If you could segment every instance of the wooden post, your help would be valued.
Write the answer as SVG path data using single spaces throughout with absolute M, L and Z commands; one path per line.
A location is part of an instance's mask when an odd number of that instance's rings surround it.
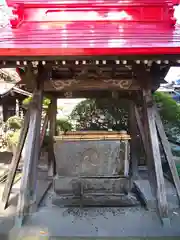
M 3 105 L 4 104 L 0 103 L 0 123 L 3 123 L 4 119 L 3 110 Z
M 16 223 L 21 226 L 25 217 L 28 214 L 32 204 L 35 204 L 36 198 L 36 193 L 35 195 L 36 188 L 37 166 L 39 158 L 40 136 L 41 117 L 42 107 L 42 90 L 35 90 L 30 108 L 30 116 L 29 129 L 27 135 L 26 143 L 25 148 L 25 159 L 23 165 L 23 172 L 21 180 L 20 192 L 18 202 L 17 214 Z
M 0 100 L 0 147 L 4 146 L 3 145 L 2 134 L 3 136 L 3 123 L 4 119 L 3 112 L 3 107 L 2 100 Z
M 134 102 L 130 102 L 129 117 L 129 131 L 131 136 L 130 145 L 130 157 L 131 173 L 134 179 L 136 179 L 138 176 L 138 164 L 137 147 L 137 124 L 135 120 L 135 106 Z
M 155 121 L 155 112 L 153 107 L 153 103 L 151 91 L 149 90 L 143 90 L 144 110 L 144 115 L 146 123 L 147 129 L 147 137 L 149 141 L 149 147 L 150 147 L 153 159 L 152 160 L 154 164 L 156 180 L 158 206 L 161 219 L 164 223 L 164 220 L 168 218 L 168 207 L 165 189 L 165 185 L 162 167 L 161 157 L 160 153 L 158 137 Z
M 147 122 L 147 116 L 143 115 L 144 112 L 142 107 L 142 109 L 138 108 L 140 107 L 135 106 L 135 114 L 138 127 L 141 136 L 142 144 L 143 142 L 144 151 L 146 156 L 146 160 L 148 168 L 148 172 L 150 180 L 150 184 L 154 195 L 156 194 L 155 191 L 155 180 L 154 165 L 152 160 L 153 158 L 151 149 L 149 141 L 149 136 Z M 143 119 L 144 121 L 141 120 Z
M 141 115 L 140 111 L 141 112 L 139 108 L 136 106 L 135 107 L 135 118 L 137 122 L 137 124 L 141 138 L 143 145 L 145 153 L 146 153 L 147 149 L 146 151 L 146 141 L 145 137 L 144 128 L 143 124 L 141 120 Z
M 16 115 L 19 116 L 20 116 L 19 102 L 18 98 L 17 100 L 16 98 Z
M 53 143 L 54 141 L 53 137 L 55 136 L 56 132 L 56 123 L 57 105 L 57 99 L 55 97 L 51 97 L 50 111 L 49 118 L 50 123 L 49 132 L 49 141 L 48 158 L 48 175 L 49 177 L 53 177 L 55 175 L 56 171 L 56 165 L 54 151 Z
M 41 149 L 44 139 L 46 132 L 49 119 L 49 114 L 50 106 L 49 106 L 45 116 L 44 121 L 42 128 L 41 134 L 40 149 Z
M 21 154 L 23 149 L 26 138 L 27 133 L 29 125 L 29 111 L 28 111 L 25 116 L 25 117 L 22 129 L 20 134 L 18 146 L 17 146 L 15 155 L 13 156 L 12 160 L 8 174 L 8 175 L 4 190 L 2 197 L 2 199 L 4 202 L 4 208 L 6 208 L 7 207 L 10 194 L 14 180 L 16 172 L 17 169 L 21 158 Z
M 160 139 L 165 155 L 169 165 L 172 176 L 179 200 L 180 202 L 180 178 L 179 178 L 175 163 L 173 159 L 173 155 L 172 154 L 170 145 L 165 133 L 165 131 L 162 123 L 161 118 L 158 111 L 156 107 L 154 107 L 155 114 L 155 118 L 156 124 Z
M 128 140 L 125 140 L 124 143 L 124 148 L 125 146 L 124 152 L 125 150 L 124 154 L 125 152 L 124 157 L 124 175 L 125 177 L 129 177 L 129 144 Z

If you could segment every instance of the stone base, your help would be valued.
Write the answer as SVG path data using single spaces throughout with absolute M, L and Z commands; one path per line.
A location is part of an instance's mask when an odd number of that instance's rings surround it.
M 72 195 L 66 196 L 62 196 L 55 194 L 52 198 L 52 204 L 61 207 L 128 207 L 140 205 L 140 203 L 133 194 L 127 194 L 129 195 L 121 194 L 114 195 L 108 194 L 109 195 L 100 194 L 102 195 L 94 194 L 90 194 L 92 195 L 86 194 L 81 197 L 76 197 Z
M 130 180 L 126 178 L 120 178 L 119 176 L 115 177 L 80 177 L 68 177 L 56 176 L 54 179 L 54 192 L 61 195 L 68 194 L 76 196 L 81 196 L 85 194 L 89 194 L 98 193 L 103 194 L 101 193 L 115 194 L 126 193 L 130 192 L 131 188 L 130 184 Z
M 130 194 L 126 195 L 125 194 L 114 196 L 110 195 L 105 196 L 105 195 L 98 196 L 94 194 L 95 195 L 84 195 L 83 198 L 80 198 L 72 196 L 61 197 L 58 195 L 57 197 L 57 195 L 52 198 L 52 204 L 61 207 L 71 207 L 69 206 L 76 207 L 128 207 L 140 205 L 135 196 Z
M 130 184 L 130 180 L 126 178 L 114 177 L 80 177 L 82 178 L 76 177 L 63 177 L 57 176 L 54 180 L 54 194 L 53 198 L 52 203 L 59 206 L 118 206 L 129 206 L 138 205 L 139 203 L 134 195 L 129 193 L 131 189 Z

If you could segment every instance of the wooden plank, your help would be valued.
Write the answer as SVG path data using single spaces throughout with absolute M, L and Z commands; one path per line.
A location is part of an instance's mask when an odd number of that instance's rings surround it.
M 156 124 L 159 135 L 162 145 L 164 152 L 170 168 L 172 175 L 172 176 L 179 200 L 180 202 L 180 178 L 179 178 L 175 163 L 173 159 L 173 154 L 172 156 L 171 148 L 166 135 L 165 132 L 161 119 L 161 118 L 158 111 L 156 107 L 154 107 L 155 117 Z
M 9 171 L 8 170 L 8 175 L 4 190 L 2 197 L 2 199 L 4 203 L 4 208 L 6 208 L 7 207 L 10 194 L 14 180 L 16 173 L 21 157 L 21 155 L 24 145 L 28 130 L 29 124 L 29 111 L 27 111 L 21 131 L 19 141 L 17 146 L 15 155 L 13 156 Z
M 116 135 L 108 135 L 108 131 L 106 136 L 92 135 L 88 134 L 90 135 L 77 135 L 77 137 L 74 133 L 72 136 L 68 135 L 69 136 L 64 135 L 60 136 L 55 136 L 54 139 L 56 141 L 99 141 L 116 140 L 129 140 L 131 139 L 129 135 L 122 135 L 122 136 L 118 134 L 119 135 L 114 134 Z
M 57 105 L 57 98 L 51 96 L 50 112 L 49 115 L 50 126 L 49 131 L 49 141 L 48 158 L 48 175 L 49 177 L 53 177 L 55 175 L 56 171 L 56 166 L 54 150 L 53 141 L 54 143 L 54 137 L 56 133 L 56 123 Z
M 65 136 L 69 135 L 73 136 L 74 135 L 102 135 L 100 136 L 105 135 L 116 135 L 114 134 L 119 135 L 123 134 L 122 133 L 118 131 L 94 131 L 91 130 L 87 131 L 68 131 L 63 135 L 67 135 Z
M 16 223 L 17 224 L 21 226 L 24 220 L 24 219 L 27 215 L 29 213 L 30 205 L 34 204 L 36 200 L 35 198 L 36 182 L 37 169 L 37 165 L 39 158 L 40 133 L 41 115 L 42 97 L 42 90 L 36 90 L 34 93 L 31 106 L 30 107 L 30 115 L 29 130 L 28 130 L 26 142 L 25 147 L 25 157 L 23 167 L 20 191 L 18 202 L 17 212 Z
M 147 122 L 147 128 L 148 132 L 149 144 L 151 148 L 153 159 L 155 170 L 157 189 L 157 197 L 159 212 L 162 222 L 163 220 L 168 218 L 168 207 L 166 194 L 165 189 L 165 183 L 163 174 L 161 158 L 159 146 L 158 136 L 155 121 L 155 112 L 153 107 L 152 96 L 151 91 L 143 91 L 143 94 L 145 106 L 144 108 Z

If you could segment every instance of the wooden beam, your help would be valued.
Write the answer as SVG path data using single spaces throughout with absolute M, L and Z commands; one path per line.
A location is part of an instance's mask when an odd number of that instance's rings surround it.
M 83 135 L 81 136 L 87 135 L 85 136 L 91 135 L 102 136 L 106 137 L 107 135 L 109 136 L 113 135 L 117 135 L 119 137 L 123 135 L 127 136 L 128 134 L 124 134 L 118 131 L 107 131 L 103 130 L 101 131 L 97 130 L 99 131 L 93 130 L 89 130 L 87 131 L 68 131 L 62 136 L 74 136 Z M 130 137 L 130 136 L 129 134 L 128 137 Z
M 119 134 L 114 133 L 114 134 L 107 132 L 109 131 L 101 133 L 101 131 L 99 131 L 95 134 L 91 134 L 91 132 L 86 132 L 86 134 L 85 135 L 82 131 L 82 135 L 73 133 L 70 135 L 71 134 L 65 135 L 67 134 L 63 134 L 60 136 L 55 136 L 54 139 L 56 141 L 98 141 L 121 140 L 130 140 L 130 135 L 126 134 L 122 134 L 118 133 Z
M 135 79 L 108 79 L 99 79 L 101 80 L 95 79 L 89 79 L 86 78 L 82 79 L 53 79 L 50 81 L 46 81 L 45 83 L 44 90 L 47 91 L 55 91 L 59 92 L 68 91 L 87 91 L 92 90 L 90 91 L 105 90 L 109 90 L 113 91 L 117 90 L 118 91 L 127 90 L 131 91 L 132 90 L 140 90 L 140 86 L 138 84 Z
M 48 158 L 48 175 L 49 177 L 53 177 L 55 175 L 56 171 L 56 164 L 54 150 L 54 137 L 56 134 L 56 123 L 57 105 L 57 98 L 52 96 L 51 95 L 51 100 L 49 116 L 50 125 L 49 130 L 49 141 Z
M 79 91 L 74 91 L 70 92 L 62 91 L 63 92 L 57 91 L 53 91 L 55 90 L 50 91 L 46 91 L 46 95 L 49 97 L 54 96 L 56 96 L 56 98 L 94 98 L 99 99 L 106 98 L 104 99 L 111 98 L 109 99 L 113 98 L 113 91 L 109 89 L 110 90 L 99 90 L 93 91 L 95 90 Z M 118 95 L 117 98 L 121 98 L 128 99 L 132 100 L 137 98 L 137 91 L 124 90 L 122 91 L 116 91 L 117 95 Z
M 153 106 L 152 95 L 150 90 L 143 90 L 143 96 L 145 105 L 144 107 L 145 119 L 147 122 L 147 130 L 149 141 L 149 145 L 152 153 L 153 159 L 152 158 L 154 165 L 156 178 L 157 194 L 157 198 L 159 211 L 162 222 L 163 221 L 168 218 L 168 207 L 165 189 L 165 185 L 162 167 L 161 157 L 160 153 L 158 137 L 155 120 L 155 112 Z
M 18 144 L 17 146 L 15 155 L 13 156 L 9 171 L 8 170 L 8 175 L 7 180 L 5 185 L 4 190 L 2 197 L 2 199 L 4 203 L 4 208 L 6 208 L 8 204 L 10 194 L 13 184 L 16 173 L 21 157 L 22 152 L 26 138 L 28 130 L 29 124 L 29 119 L 30 119 L 29 115 L 29 111 L 27 111 L 21 131 Z
M 18 201 L 17 214 L 16 223 L 21 226 L 25 218 L 29 212 L 32 205 L 36 203 L 36 196 L 35 192 L 36 188 L 37 166 L 39 158 L 40 136 L 41 117 L 42 105 L 42 91 L 41 89 L 39 90 L 35 90 L 30 108 L 30 119 L 25 148 L 25 152 L 24 156 L 25 156 L 21 181 L 20 192 Z
M 165 155 L 169 165 L 172 176 L 179 200 L 180 202 L 180 178 L 179 178 L 175 163 L 173 159 L 173 155 L 172 154 L 170 145 L 166 135 L 165 132 L 161 119 L 161 118 L 158 111 L 156 107 L 154 107 L 155 117 L 156 124 L 160 139 Z

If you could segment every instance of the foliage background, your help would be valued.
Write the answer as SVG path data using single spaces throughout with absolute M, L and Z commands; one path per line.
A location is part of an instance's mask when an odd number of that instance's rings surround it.
M 126 100 L 119 100 L 119 101 L 111 99 L 87 99 L 78 104 L 74 109 L 71 114 L 71 119 L 76 121 L 76 129 L 79 130 L 124 130 L 128 131 L 128 114 L 129 102 Z M 177 140 L 180 135 L 180 105 L 174 101 L 170 95 L 165 93 L 159 92 L 155 92 L 153 96 L 154 100 L 157 105 L 165 128 L 166 134 L 172 138 Z
M 72 112 L 70 116 L 71 120 L 75 120 L 76 122 L 76 130 L 116 130 L 114 131 L 123 130 L 128 130 L 128 106 L 127 101 L 122 100 L 117 102 L 118 101 L 106 99 L 86 99 L 77 105 Z

